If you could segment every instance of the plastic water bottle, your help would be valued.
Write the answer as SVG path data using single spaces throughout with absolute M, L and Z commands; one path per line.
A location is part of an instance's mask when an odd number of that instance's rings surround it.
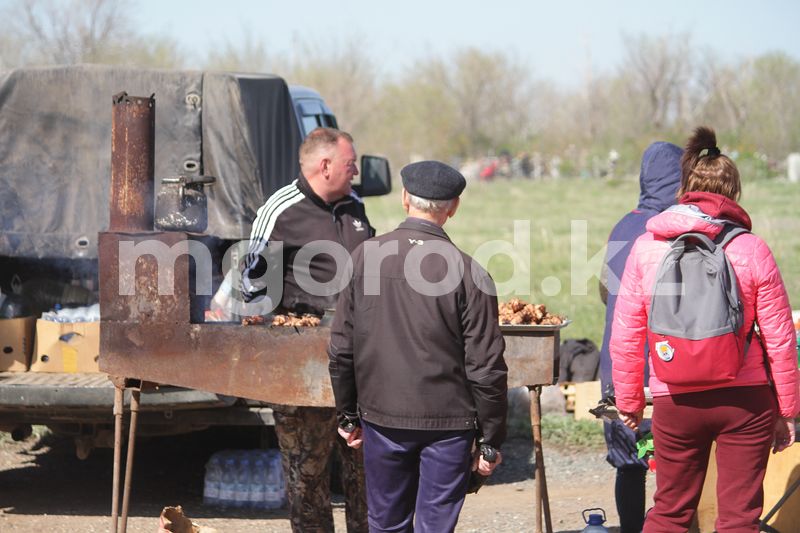
M 241 454 L 236 468 L 236 480 L 234 492 L 234 507 L 243 507 L 248 505 L 250 498 L 249 494 L 251 486 L 252 473 L 250 460 L 247 454 Z
M 55 314 L 54 321 L 62 323 L 68 322 L 63 313 L 64 311 L 60 303 L 56 303 L 53 308 L 54 316 Z
M 266 491 L 268 483 L 268 472 L 267 463 L 264 458 L 258 455 L 253 464 L 253 470 L 251 480 L 251 487 L 249 493 L 249 506 L 253 508 L 266 508 Z
M 286 484 L 282 462 L 281 454 L 278 450 L 274 450 L 274 460 L 276 475 L 278 479 L 279 483 L 278 508 L 282 508 L 287 505 Z
M 236 482 L 236 458 L 229 456 L 224 459 L 220 485 L 220 497 L 219 504 L 224 507 L 230 506 L 234 505 L 235 500 Z
M 591 508 L 583 511 L 582 514 L 583 518 L 587 525 L 582 531 L 582 533 L 608 533 L 608 529 L 603 524 L 605 523 L 606 519 L 605 511 L 600 508 Z M 587 512 L 591 511 L 599 511 L 603 514 L 590 513 L 587 520 Z
M 277 509 L 283 507 L 285 500 L 285 488 L 283 482 L 283 477 L 280 453 L 276 450 L 269 450 L 269 459 L 267 463 L 267 478 L 265 498 L 265 507 L 268 509 Z
M 203 502 L 207 505 L 217 505 L 220 501 L 220 489 L 222 474 L 222 465 L 218 454 L 213 454 L 206 465 L 203 496 Z

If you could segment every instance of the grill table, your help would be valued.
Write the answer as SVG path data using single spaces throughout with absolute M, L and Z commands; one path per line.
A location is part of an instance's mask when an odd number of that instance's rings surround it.
M 167 265 L 159 264 L 153 255 L 141 255 L 135 268 L 120 262 L 120 247 L 157 242 L 169 248 L 184 246 L 193 239 L 193 235 L 180 232 L 109 232 L 100 234 L 99 243 L 101 320 L 99 368 L 111 376 L 115 387 L 115 482 L 112 509 L 116 509 L 121 454 L 122 398 L 126 388 L 131 390 L 131 421 L 123 500 L 123 533 L 126 515 L 141 384 L 149 382 L 182 387 L 272 403 L 303 406 L 335 406 L 328 371 L 327 346 L 330 334 L 329 327 L 302 328 L 261 326 L 242 326 L 236 323 L 192 323 L 192 288 L 189 255 L 178 255 Z M 540 398 L 541 386 L 556 383 L 558 376 L 559 330 L 569 323 L 558 326 L 500 326 L 506 341 L 505 358 L 509 368 L 509 387 L 525 386 L 530 390 L 532 430 L 536 463 L 536 479 L 537 533 L 542 531 L 541 515 L 543 510 L 548 533 L 552 532 L 542 447 Z M 121 294 L 121 281 L 132 289 L 132 294 Z M 159 276 L 164 274 L 166 289 L 158 288 Z
M 541 408 L 540 399 L 542 386 L 555 384 L 558 380 L 559 364 L 560 330 L 568 325 L 570 320 L 560 325 L 554 326 L 524 325 L 518 326 L 504 325 L 500 327 L 506 342 L 505 359 L 508 366 L 508 388 L 524 386 L 528 388 L 530 396 L 530 412 L 535 459 L 535 484 L 534 501 L 536 508 L 536 533 L 542 533 L 542 514 L 547 533 L 553 533 L 546 480 L 541 429 Z

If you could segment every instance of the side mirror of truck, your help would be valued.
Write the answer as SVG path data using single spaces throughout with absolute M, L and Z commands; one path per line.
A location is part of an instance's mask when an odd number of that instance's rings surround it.
M 386 195 L 391 192 L 391 175 L 388 161 L 386 158 L 367 155 L 362 155 L 360 169 L 360 184 L 353 184 L 353 190 L 361 197 Z

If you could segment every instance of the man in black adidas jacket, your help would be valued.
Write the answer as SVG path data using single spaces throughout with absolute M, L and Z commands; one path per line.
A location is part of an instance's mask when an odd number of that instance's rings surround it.
M 354 277 L 339 299 L 329 347 L 329 367 L 340 424 L 339 433 L 352 447 L 359 447 L 363 439 L 370 531 L 443 533 L 454 530 L 467 488 L 471 466 L 486 476 L 501 462 L 499 449 L 506 435 L 507 367 L 503 357 L 505 345 L 499 326 L 494 283 L 483 268 L 451 242 L 441 225 L 456 212 L 466 181 L 457 170 L 433 160 L 407 165 L 401 172 L 403 180 L 403 205 L 409 216 L 396 230 L 365 242 L 353 252 Z M 471 450 L 476 438 L 483 454 L 473 460 Z
M 299 150 L 301 173 L 298 179 L 274 193 L 259 210 L 252 229 L 249 253 L 245 261 L 242 283 L 243 297 L 248 303 L 268 297 L 282 311 L 309 312 L 321 315 L 325 309 L 334 307 L 344 269 L 342 261 L 354 248 L 375 234 L 365 214 L 363 202 L 351 190 L 352 178 L 358 174 L 352 137 L 343 131 L 319 127 L 308 135 Z M 282 455 L 293 532 L 330 532 L 334 531 L 330 497 L 328 460 L 335 441 L 341 451 L 348 533 L 368 532 L 362 458 L 359 451 L 348 447 L 335 436 L 336 421 L 334 409 L 274 405 L 273 409 L 277 434 Z M 282 297 L 280 287 L 265 287 L 268 269 L 282 268 Z

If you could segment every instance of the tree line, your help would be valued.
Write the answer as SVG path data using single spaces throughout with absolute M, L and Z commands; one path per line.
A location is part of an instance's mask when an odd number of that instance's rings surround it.
M 438 158 L 455 164 L 497 154 L 534 154 L 559 166 L 560 175 L 594 176 L 607 173 L 609 154 L 619 154 L 612 172 L 636 173 L 643 148 L 656 139 L 682 143 L 697 124 L 713 125 L 724 151 L 736 157 L 745 180 L 782 174 L 786 155 L 800 149 L 800 61 L 782 52 L 724 60 L 718 51 L 693 45 L 691 33 L 622 35 L 624 56 L 613 70 L 596 73 L 587 68 L 581 81 L 568 89 L 538 77 L 509 53 L 466 46 L 446 55 L 423 56 L 403 71 L 388 76 L 358 36 L 323 44 L 296 39 L 287 55 L 270 54 L 264 41 L 250 33 L 239 46 L 226 42 L 199 59 L 182 50 L 172 36 L 147 34 L 132 24 L 130 5 L 116 0 L 16 0 L 1 13 L 4 29 L 0 34 L 0 70 L 23 66 L 104 63 L 145 67 L 206 69 L 277 73 L 291 83 L 317 88 L 337 114 L 340 126 L 353 134 L 360 151 L 387 154 L 396 166 L 417 158 Z

